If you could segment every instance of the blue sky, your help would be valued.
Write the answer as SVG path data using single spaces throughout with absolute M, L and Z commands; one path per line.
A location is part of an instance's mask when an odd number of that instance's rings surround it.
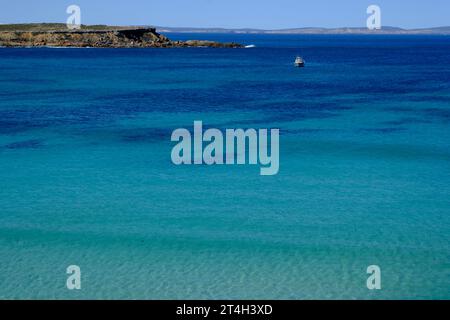
M 242 27 L 274 29 L 278 28 L 305 27 L 313 26 L 324 27 L 365 26 L 367 17 L 366 9 L 369 4 L 376 4 L 380 6 L 382 11 L 382 25 L 409 28 L 445 26 L 450 25 L 450 0 L 312 0 L 308 1 L 300 0 L 275 0 L 270 1 L 262 0 L 123 0 L 119 1 L 105 0 L 38 0 L 34 1 L 26 0 L 16 0 L 12 1 L 2 0 L 0 6 L 0 23 L 45 22 L 65 22 L 67 18 L 66 7 L 71 4 L 78 4 L 82 9 L 82 24 L 139 25 L 151 25 L 181 27 L 215 27 L 238 28 Z

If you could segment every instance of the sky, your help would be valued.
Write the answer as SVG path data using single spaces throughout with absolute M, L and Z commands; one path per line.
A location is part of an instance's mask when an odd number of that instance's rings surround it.
M 365 11 L 370 4 L 380 5 L 382 26 L 391 26 L 407 28 L 416 28 L 446 26 L 450 26 L 450 0 L 312 0 L 308 1 L 300 0 L 145 0 L 123 0 L 119 1 L 107 0 L 0 0 L 0 23 L 59 22 L 66 22 L 68 15 L 65 9 L 70 5 L 75 4 L 81 8 L 81 24 L 134 25 L 146 25 L 176 27 L 211 27 L 277 29 L 303 27 L 365 27 L 368 15 Z

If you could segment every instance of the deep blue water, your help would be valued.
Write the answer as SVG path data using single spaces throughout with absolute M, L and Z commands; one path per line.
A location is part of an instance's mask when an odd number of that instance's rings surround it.
M 45 48 L 23 49 L 0 48 L 0 297 L 5 298 L 380 298 L 450 298 L 450 36 L 334 36 L 194 34 L 168 34 L 173 39 L 207 39 L 257 45 L 248 49 L 67 49 Z M 259 176 L 259 166 L 174 166 L 170 159 L 172 130 L 184 127 L 192 130 L 193 120 L 202 120 L 205 127 L 228 128 L 280 128 L 280 173 L 275 176 Z M 69 291 L 65 287 L 67 265 L 78 264 L 82 270 L 82 291 Z M 378 264 L 382 271 L 382 291 L 369 291 L 366 287 L 366 266 Z M 294 57 L 301 54 L 307 63 L 303 69 L 293 67 Z

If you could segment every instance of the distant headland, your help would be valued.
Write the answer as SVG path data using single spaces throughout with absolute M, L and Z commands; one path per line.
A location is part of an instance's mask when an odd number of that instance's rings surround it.
M 163 27 L 159 26 L 155 28 L 158 32 L 169 33 L 221 33 L 244 34 L 331 34 L 346 34 L 389 35 L 450 35 L 450 26 L 444 27 L 429 28 L 409 29 L 405 29 L 396 27 L 384 26 L 378 30 L 369 30 L 368 28 L 358 27 L 327 28 L 313 27 L 294 28 L 284 29 L 262 29 L 242 28 L 238 29 L 218 28 L 200 28 L 178 27 Z
M 173 41 L 156 31 L 156 28 L 148 27 L 131 27 L 117 26 L 95 25 L 82 25 L 78 30 L 69 30 L 65 24 L 51 23 L 40 23 L 36 24 L 8 24 L 0 25 L 0 46 L 7 47 L 83 47 L 106 48 L 158 48 L 191 47 L 235 48 L 244 47 L 236 43 L 221 43 L 213 41 L 201 40 Z

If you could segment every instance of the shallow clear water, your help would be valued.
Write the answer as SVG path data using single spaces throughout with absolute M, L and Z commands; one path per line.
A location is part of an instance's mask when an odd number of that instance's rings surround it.
M 175 39 L 197 38 L 256 44 L 256 49 L 218 49 L 196 48 L 174 49 L 0 49 L 0 298 L 289 298 L 408 298 L 450 298 L 450 37 L 289 36 L 172 34 Z M 202 120 L 205 127 L 228 128 L 280 128 L 280 173 L 275 176 L 259 176 L 259 166 L 174 166 L 170 160 L 172 130 L 183 126 L 192 130 L 193 120 Z M 65 288 L 67 265 L 78 264 L 82 271 L 82 290 L 69 291 Z M 382 271 L 382 291 L 369 291 L 366 286 L 366 266 L 378 264 Z M 298 53 L 306 59 L 306 69 L 293 68 L 293 60 Z

